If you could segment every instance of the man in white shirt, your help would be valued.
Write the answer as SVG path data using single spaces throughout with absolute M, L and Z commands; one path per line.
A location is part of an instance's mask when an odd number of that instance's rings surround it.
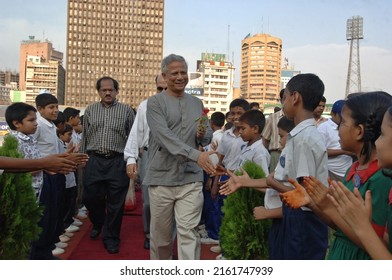
M 137 172 L 138 174 L 142 183 L 146 173 L 148 161 L 148 146 L 150 130 L 146 120 L 147 103 L 147 99 L 140 103 L 137 112 L 124 152 L 124 160 L 127 161 L 127 174 L 130 179 L 135 180 Z M 150 212 L 150 207 L 148 189 L 148 185 L 142 184 L 142 203 L 143 207 L 142 212 L 143 226 L 145 235 L 144 248 L 149 250 L 150 246 L 150 221 L 151 217 Z M 167 85 L 161 74 L 158 74 L 155 80 L 158 93 L 167 88 Z M 140 157 L 138 169 L 137 160 Z
M 331 118 L 317 127 L 318 131 L 322 134 L 325 145 L 326 145 L 328 157 L 328 172 L 329 177 L 333 180 L 342 181 L 343 178 L 347 170 L 352 164 L 352 160 L 351 153 L 342 150 L 339 141 L 340 139 L 338 131 L 338 125 L 341 120 L 341 111 L 344 104 L 344 100 L 337 100 L 333 105 L 331 112 Z

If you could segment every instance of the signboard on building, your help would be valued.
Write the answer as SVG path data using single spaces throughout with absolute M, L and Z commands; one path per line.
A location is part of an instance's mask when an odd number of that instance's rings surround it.
M 8 134 L 9 130 L 8 124 L 4 121 L 0 121 L 0 136 L 4 136 L 4 135 Z
M 225 62 L 226 60 L 226 56 L 225 54 L 209 53 L 202 53 L 201 55 L 202 61 L 208 61 Z
M 203 73 L 197 72 L 189 72 L 189 81 L 185 89 L 185 93 L 196 96 L 203 96 L 204 92 L 204 77 Z

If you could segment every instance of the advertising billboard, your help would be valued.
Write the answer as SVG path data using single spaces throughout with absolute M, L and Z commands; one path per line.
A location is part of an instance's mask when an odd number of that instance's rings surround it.
M 189 77 L 189 81 L 185 89 L 185 92 L 188 94 L 196 96 L 203 96 L 204 92 L 204 77 L 203 73 L 197 72 L 190 72 L 188 73 Z
M 4 135 L 8 134 L 9 130 L 9 128 L 6 122 L 4 121 L 0 121 L 0 136 L 4 136 Z

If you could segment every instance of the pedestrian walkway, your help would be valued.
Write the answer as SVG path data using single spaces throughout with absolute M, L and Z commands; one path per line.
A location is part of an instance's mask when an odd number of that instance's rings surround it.
M 68 243 L 69 245 L 66 249 L 65 253 L 59 256 L 61 259 L 70 260 L 149 260 L 149 250 L 143 249 L 144 237 L 143 226 L 141 214 L 141 192 L 137 190 L 136 195 L 137 207 L 133 210 L 125 213 L 123 217 L 121 236 L 120 252 L 117 254 L 108 254 L 103 245 L 101 236 L 97 239 L 93 240 L 89 238 L 89 234 L 92 228 L 92 225 L 88 219 L 83 220 L 84 223 L 79 232 L 76 232 L 75 234 Z M 218 254 L 214 253 L 208 249 L 214 245 L 202 245 L 201 258 L 203 260 L 214 260 Z

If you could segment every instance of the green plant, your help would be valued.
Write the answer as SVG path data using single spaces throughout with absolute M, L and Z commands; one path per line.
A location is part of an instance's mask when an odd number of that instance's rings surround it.
M 220 239 L 220 245 L 224 253 L 225 258 L 233 260 L 241 260 L 264 259 L 268 259 L 268 233 L 271 226 L 271 220 L 265 220 L 259 221 L 254 219 L 253 214 L 254 207 L 264 205 L 264 193 L 251 188 L 241 188 L 236 192 L 227 196 L 222 207 L 223 215 L 222 222 L 219 235 Z M 246 161 L 242 167 L 249 175 L 252 179 L 265 178 L 265 174 L 262 168 L 257 164 L 251 161 Z M 236 175 L 242 175 L 237 170 Z
M 32 241 L 37 240 L 41 229 L 39 228 L 38 223 L 41 216 L 42 210 L 38 205 L 36 201 L 35 193 L 32 187 L 32 178 L 30 173 L 4 173 L 0 178 L 0 259 L 8 260 L 27 259 Z M 4 138 L 3 146 L 0 149 L 0 156 L 19 158 L 23 157 L 18 151 L 18 140 L 14 137 L 9 135 Z

